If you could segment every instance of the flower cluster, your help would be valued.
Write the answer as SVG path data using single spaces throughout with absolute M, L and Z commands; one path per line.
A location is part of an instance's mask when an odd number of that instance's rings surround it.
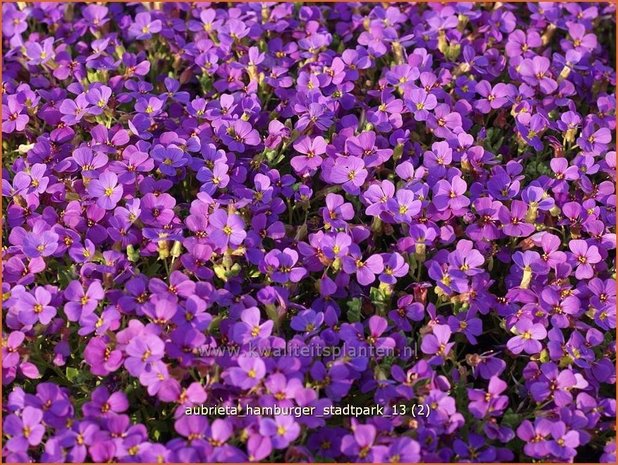
M 97 4 L 21 3 L 2 4 L 3 76 L 2 110 L 3 156 L 3 459 L 8 462 L 205 462 L 282 461 L 393 462 L 615 461 L 615 228 L 615 61 L 615 10 L 613 4 L 539 3 L 439 4 L 159 3 Z M 203 406 L 308 408 L 311 415 L 199 415 Z M 352 417 L 319 414 L 342 405 L 383 406 L 387 414 Z M 428 415 L 415 415 L 413 406 L 425 406 Z

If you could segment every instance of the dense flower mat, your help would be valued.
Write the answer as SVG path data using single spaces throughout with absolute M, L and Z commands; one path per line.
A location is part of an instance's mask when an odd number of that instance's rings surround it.
M 615 461 L 615 439 L 615 12 L 609 4 L 237 4 L 19 4 L 3 4 L 3 372 L 3 456 L 6 461 L 184 462 L 265 461 Z M 276 407 L 280 414 L 251 414 L 250 408 Z

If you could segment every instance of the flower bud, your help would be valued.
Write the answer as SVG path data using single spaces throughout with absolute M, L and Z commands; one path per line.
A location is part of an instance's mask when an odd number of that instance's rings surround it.
M 164 240 L 160 240 L 162 241 L 158 241 L 158 247 L 159 259 L 165 259 L 169 257 L 170 253 L 168 241 Z

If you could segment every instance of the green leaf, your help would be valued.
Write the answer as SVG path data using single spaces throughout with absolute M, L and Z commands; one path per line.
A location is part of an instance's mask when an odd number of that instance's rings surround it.
M 80 372 L 78 369 L 71 367 L 67 367 L 66 370 L 66 376 L 69 381 L 73 383 L 76 383 L 79 376 Z
M 348 302 L 347 303 L 348 310 L 347 313 L 347 317 L 349 322 L 356 322 L 360 321 L 361 313 L 361 309 L 362 303 L 360 298 L 355 298 Z
M 513 411 L 514 410 L 510 409 L 504 414 L 503 419 L 503 426 L 515 427 L 521 423 L 521 416 Z

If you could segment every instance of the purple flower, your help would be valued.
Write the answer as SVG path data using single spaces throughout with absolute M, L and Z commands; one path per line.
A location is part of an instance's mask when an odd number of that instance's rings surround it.
M 575 272 L 575 277 L 578 279 L 585 279 L 592 278 L 594 275 L 593 265 L 600 262 L 602 258 L 599 253 L 597 247 L 593 245 L 589 246 L 586 241 L 577 239 L 579 240 L 571 240 L 569 243 L 569 248 L 572 254 L 573 261 L 576 267 Z
M 536 418 L 534 424 L 525 419 L 517 429 L 517 436 L 526 443 L 524 446 L 524 452 L 529 456 L 536 458 L 541 458 L 546 456 L 549 452 L 548 444 L 549 442 L 547 439 L 552 430 L 552 423 L 548 420 L 544 418 Z
M 387 200 L 385 206 L 388 212 L 392 214 L 394 220 L 398 223 L 411 223 L 413 218 L 420 213 L 422 205 L 421 201 L 416 199 L 414 192 L 405 189 L 401 189 L 396 192 L 395 197 Z
M 490 379 L 487 391 L 476 389 L 468 389 L 468 397 L 471 401 L 470 406 L 470 410 L 473 415 L 478 418 L 483 418 L 488 415 L 493 416 L 499 415 L 504 411 L 508 404 L 508 396 L 502 394 L 507 388 L 507 384 L 495 375 Z
M 314 139 L 304 136 L 295 141 L 293 145 L 294 149 L 304 155 L 293 157 L 290 161 L 291 165 L 297 173 L 303 175 L 310 174 L 319 168 L 322 163 L 321 155 L 327 152 L 326 151 L 327 144 L 324 138 L 320 136 L 314 138 Z
M 550 62 L 548 58 L 540 56 L 536 56 L 531 59 L 524 59 L 519 66 L 519 71 L 524 81 L 530 85 L 535 86 L 539 86 L 542 91 L 546 94 L 551 94 L 556 90 L 558 86 L 556 81 L 552 77 L 550 70 Z
M 432 332 L 427 334 L 422 338 L 421 349 L 423 353 L 430 355 L 435 355 L 437 356 L 432 360 L 439 363 L 443 358 L 447 356 L 454 344 L 449 342 L 452 333 L 450 327 L 447 325 L 434 325 L 432 328 Z
M 19 321 L 25 325 L 31 325 L 39 322 L 44 325 L 48 325 L 55 316 L 57 312 L 53 306 L 49 305 L 53 296 L 44 287 L 37 287 L 34 291 L 34 295 L 28 292 L 21 293 L 16 304 Z
M 36 42 L 29 42 L 25 44 L 26 51 L 26 55 L 29 59 L 29 64 L 34 65 L 41 65 L 45 64 L 54 58 L 54 46 L 53 48 L 54 38 L 47 38 L 40 43 Z
M 298 260 L 298 254 L 294 249 L 286 248 L 282 251 L 272 250 L 265 255 L 262 268 L 264 272 L 268 274 L 273 281 L 277 283 L 298 282 L 308 273 L 304 268 L 294 266 Z
M 2 375 L 6 463 L 139 462 L 206 463 L 276 461 L 299 462 L 571 462 L 585 459 L 614 461 L 615 307 L 615 67 L 609 53 L 616 15 L 612 4 L 380 4 L 294 5 L 283 3 L 222 5 L 189 3 L 82 5 L 5 2 L 2 7 L 3 56 L 4 250 Z M 314 408 L 313 413 L 286 411 L 252 416 L 248 407 Z M 386 406 L 386 417 L 376 412 L 337 412 L 348 404 Z M 206 411 L 213 407 L 240 407 L 240 417 Z
M 162 31 L 162 24 L 161 20 L 152 20 L 151 14 L 147 12 L 141 12 L 136 15 L 135 22 L 130 25 L 129 30 L 132 35 L 138 40 L 150 39 L 152 35 Z
M 158 337 L 152 334 L 143 333 L 130 341 L 125 350 L 128 357 L 124 363 L 128 372 L 134 376 L 139 376 L 150 363 L 160 360 L 164 354 L 164 342 Z
M 353 195 L 359 193 L 360 191 L 359 187 L 363 185 L 368 175 L 365 165 L 362 159 L 350 156 L 352 157 L 338 158 L 333 168 L 328 174 L 329 181 L 338 184 L 342 184 L 343 189 L 348 193 Z
M 509 236 L 518 237 L 527 236 L 534 232 L 535 228 L 533 225 L 526 222 L 526 217 L 528 209 L 526 205 L 523 201 L 515 200 L 511 203 L 511 207 L 510 209 L 504 206 L 501 207 L 498 213 L 498 217 L 503 225 L 503 232 Z
M 419 122 L 426 121 L 429 115 L 429 111 L 437 107 L 437 98 L 431 93 L 427 93 L 423 88 L 418 88 L 410 91 L 409 95 L 410 97 L 409 102 L 406 102 L 408 107 L 413 114 L 415 120 Z
M 242 389 L 250 389 L 257 385 L 260 381 L 265 376 L 266 370 L 264 362 L 254 353 L 239 355 L 238 362 L 239 367 L 233 367 L 228 370 L 229 379 L 232 384 Z
M 433 203 L 439 211 L 450 209 L 455 211 L 460 210 L 466 207 L 470 204 L 470 200 L 466 197 L 464 195 L 467 189 L 467 183 L 459 176 L 454 176 L 451 181 L 441 180 L 435 185 L 434 192 Z
M 349 274 L 356 274 L 356 277 L 359 284 L 364 285 L 368 285 L 374 282 L 376 275 L 381 273 L 384 269 L 384 265 L 382 257 L 376 253 L 365 260 L 363 260 L 359 250 L 355 250 L 348 255 L 342 258 L 342 262 L 344 271 Z
M 375 427 L 369 424 L 365 425 L 359 424 L 354 424 L 353 434 L 344 436 L 341 442 L 341 450 L 345 455 L 359 458 L 363 461 L 372 462 L 373 460 L 374 446 L 377 432 Z
M 8 95 L 6 99 L 6 103 L 3 102 L 2 109 L 2 131 L 7 134 L 12 132 L 24 130 L 30 119 L 28 115 L 24 113 L 25 107 L 17 98 L 15 95 Z
M 290 326 L 294 329 L 301 332 L 312 333 L 318 330 L 324 319 L 324 314 L 321 312 L 316 312 L 310 309 L 303 311 L 299 314 L 293 317 L 291 321 Z
M 53 254 L 58 248 L 59 235 L 51 231 L 33 231 L 25 234 L 22 244 L 23 251 L 26 256 L 30 258 L 43 257 L 47 257 Z
M 153 117 L 158 116 L 161 112 L 163 107 L 163 103 L 158 97 L 152 97 L 148 99 L 144 98 L 138 100 L 135 105 L 135 110 L 140 113 L 142 113 L 149 117 Z
M 409 268 L 409 266 L 400 254 L 396 252 L 392 254 L 383 254 L 384 271 L 379 275 L 379 280 L 384 283 L 393 285 L 398 281 L 396 279 L 407 275 Z
M 252 127 L 250 123 L 240 120 L 235 120 L 231 122 L 226 121 L 225 120 L 219 130 L 219 135 L 231 151 L 240 153 L 244 153 L 246 148 L 245 146 L 255 146 L 259 145 L 261 140 L 258 132 Z
M 62 121 L 69 125 L 74 125 L 81 121 L 81 119 L 89 113 L 90 109 L 89 103 L 86 97 L 85 93 L 81 93 L 74 99 L 66 99 L 60 104 L 59 111 L 65 116 L 62 116 Z
M 89 108 L 89 113 L 94 115 L 98 115 L 103 113 L 104 109 L 107 105 L 110 98 L 112 94 L 112 89 L 106 86 L 101 86 L 96 88 L 91 88 L 86 94 L 86 98 L 89 103 L 94 106 Z
M 543 325 L 539 323 L 533 323 L 530 319 L 522 318 L 516 323 L 514 328 L 518 334 L 510 339 L 507 343 L 508 349 L 515 354 L 520 354 L 522 351 L 528 354 L 535 354 L 540 352 L 542 348 L 542 344 L 538 341 L 545 339 L 547 336 L 547 331 Z
M 299 436 L 300 432 L 300 427 L 293 417 L 289 416 L 277 416 L 273 419 L 267 418 L 263 418 L 260 422 L 259 430 L 262 435 L 270 437 L 273 447 L 280 449 L 285 448 Z
M 116 349 L 103 338 L 101 337 L 93 337 L 87 344 L 84 350 L 84 359 L 89 366 L 92 373 L 99 376 L 105 376 L 119 369 L 123 362 L 123 356 L 121 351 Z
M 255 307 L 244 309 L 241 315 L 241 322 L 235 324 L 233 328 L 234 341 L 242 344 L 254 341 L 261 338 L 267 338 L 271 334 L 273 326 L 273 320 L 268 320 L 260 325 L 260 313 L 259 309 Z
M 82 408 L 85 415 L 90 416 L 110 416 L 115 414 L 119 414 L 126 411 L 129 407 L 129 402 L 125 393 L 121 392 L 116 392 L 110 393 L 106 387 L 98 387 L 92 392 L 91 401 L 84 404 Z
M 13 452 L 26 451 L 31 446 L 39 446 L 45 433 L 45 428 L 41 423 L 43 416 L 43 412 L 36 408 L 30 406 L 26 406 L 21 413 L 21 417 L 15 414 L 9 415 L 4 421 L 3 430 L 10 438 L 6 443 L 7 449 Z
M 533 399 L 538 402 L 543 402 L 549 398 L 554 401 L 557 406 L 562 407 L 571 403 L 573 399 L 570 390 L 578 385 L 577 379 L 571 370 L 559 370 L 557 366 L 553 363 L 548 363 L 541 366 L 542 377 L 530 386 L 530 393 Z
M 336 228 L 345 227 L 347 221 L 353 219 L 354 215 L 354 209 L 352 203 L 346 203 L 343 197 L 337 194 L 327 194 L 325 201 L 326 206 L 323 210 L 322 214 L 325 225 L 329 225 L 331 227 Z
M 93 179 L 88 185 L 88 193 L 96 198 L 96 202 L 99 207 L 107 210 L 111 210 L 115 208 L 118 202 L 122 199 L 123 191 L 123 186 L 118 183 L 118 178 L 116 174 L 110 171 L 106 171 L 100 175 L 98 179 Z
M 219 209 L 209 216 L 209 237 L 215 247 L 221 249 L 225 249 L 230 245 L 237 246 L 241 244 L 247 235 L 244 229 L 244 223 L 241 217 L 235 213 L 229 214 L 224 211 Z
M 82 284 L 78 281 L 72 281 L 66 288 L 64 292 L 65 297 L 69 302 L 65 303 L 64 310 L 69 321 L 79 321 L 82 316 L 90 314 L 96 309 L 100 301 L 104 299 L 105 293 L 99 281 L 93 281 L 85 292 Z
M 542 46 L 542 41 L 538 32 L 533 29 L 526 32 L 518 29 L 514 31 L 509 35 L 505 48 L 506 55 L 510 57 L 518 57 L 523 55 L 526 56 L 532 53 L 532 49 Z
M 158 168 L 163 175 L 174 176 L 176 173 L 177 168 L 187 165 L 188 161 L 183 150 L 173 144 L 172 144 L 167 147 L 160 145 L 155 146 L 151 153 L 152 159 L 159 163 Z
M 492 88 L 490 82 L 483 80 L 476 85 L 476 92 L 483 97 L 476 102 L 476 107 L 483 113 L 488 113 L 493 109 L 498 109 L 506 105 L 515 95 L 515 90 L 513 86 L 509 84 L 499 83 Z

